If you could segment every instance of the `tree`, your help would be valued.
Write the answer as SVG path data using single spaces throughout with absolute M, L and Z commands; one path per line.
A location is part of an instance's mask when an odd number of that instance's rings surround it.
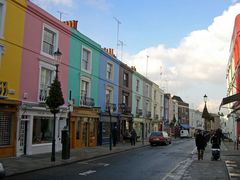
M 49 95 L 46 100 L 46 103 L 49 108 L 50 108 L 50 112 L 54 114 L 59 112 L 59 106 L 63 105 L 64 104 L 64 100 L 61 88 L 61 85 L 59 81 L 58 82 L 58 78 L 55 78 L 54 82 L 52 83 L 50 88 Z

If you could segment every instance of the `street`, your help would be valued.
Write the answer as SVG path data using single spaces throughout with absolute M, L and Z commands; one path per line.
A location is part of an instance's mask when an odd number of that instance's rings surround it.
M 117 180 L 126 179 L 130 180 L 141 179 L 165 179 L 176 176 L 180 176 L 183 171 L 191 164 L 192 158 L 192 152 L 195 147 L 193 139 L 182 139 L 175 142 L 174 140 L 172 144 L 165 146 L 147 146 L 143 148 L 138 149 L 107 156 L 107 157 L 93 159 L 91 160 L 78 162 L 73 164 L 40 170 L 24 174 L 13 176 L 7 177 L 6 180 L 23 179 L 27 180 L 34 179 L 38 180 L 43 179 L 82 179 L 93 180 L 97 179 L 112 180 L 112 179 Z

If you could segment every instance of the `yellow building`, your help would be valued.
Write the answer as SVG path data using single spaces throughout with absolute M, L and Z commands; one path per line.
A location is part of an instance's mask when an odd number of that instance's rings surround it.
M 25 10 L 26 12 L 27 0 L 0 0 L 0 59 L 1 57 L 0 64 L 0 157 L 15 156 L 16 154 L 16 127 L 19 114 L 17 113 L 19 108 L 20 100 L 20 73 L 22 56 L 22 52 L 24 32 Z

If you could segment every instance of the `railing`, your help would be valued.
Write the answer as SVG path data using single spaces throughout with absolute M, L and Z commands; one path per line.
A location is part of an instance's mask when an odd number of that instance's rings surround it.
M 121 104 L 119 104 L 119 111 L 123 113 L 131 113 L 131 107 L 130 107 L 127 105 L 123 103 Z
M 149 111 L 147 111 L 146 116 L 148 118 L 152 117 L 151 116 L 151 112 Z
M 94 100 L 95 99 L 88 97 L 84 96 L 80 98 L 80 106 L 84 106 L 93 107 L 95 105 Z
M 45 88 L 41 88 L 39 94 L 39 102 L 45 102 L 47 98 L 47 97 L 49 94 L 49 88 L 47 87 Z
M 117 108 L 116 104 L 112 103 L 106 103 L 106 112 L 110 112 L 109 111 L 111 107 L 113 112 L 114 112 L 118 109 Z
M 136 108 L 136 116 L 139 116 L 137 117 L 142 116 L 143 112 L 143 110 L 138 108 Z

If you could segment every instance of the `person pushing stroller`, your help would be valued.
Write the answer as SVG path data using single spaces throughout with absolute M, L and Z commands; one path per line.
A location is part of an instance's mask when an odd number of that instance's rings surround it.
M 212 158 L 210 159 L 215 160 L 221 159 L 220 158 L 220 148 L 221 142 L 220 138 L 217 134 L 216 131 L 211 138 L 212 150 Z

